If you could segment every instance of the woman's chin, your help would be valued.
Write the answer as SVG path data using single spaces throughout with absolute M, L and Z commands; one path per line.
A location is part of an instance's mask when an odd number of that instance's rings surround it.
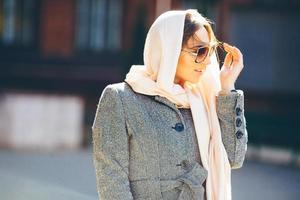
M 189 82 L 194 84 L 199 82 L 201 77 L 196 77 L 196 78 L 188 80 Z
M 185 82 L 188 82 L 192 84 L 195 84 L 199 82 L 201 78 L 201 76 L 197 76 L 192 78 L 190 76 L 189 79 L 184 79 L 186 80 L 182 79 L 181 80 L 177 82 L 177 84 L 184 85 Z M 176 83 L 175 81 L 174 83 Z

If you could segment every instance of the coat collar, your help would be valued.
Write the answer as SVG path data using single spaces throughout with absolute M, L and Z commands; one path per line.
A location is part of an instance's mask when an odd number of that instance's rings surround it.
M 155 96 L 154 97 L 155 100 L 160 102 L 176 110 L 177 110 L 177 108 L 176 104 L 172 102 L 165 97 L 164 97 L 157 95 Z
M 160 96 L 158 95 L 154 95 L 156 96 L 152 96 L 152 97 L 154 100 L 164 104 L 168 106 L 174 110 L 179 116 L 181 120 L 181 121 L 184 125 L 186 128 L 186 125 L 182 115 L 177 105 L 169 100 L 165 97 Z
M 157 95 L 153 96 L 149 96 L 152 98 L 157 101 L 162 103 L 170 107 L 179 112 L 178 108 L 179 108 L 176 104 L 172 102 L 165 97 Z M 125 84 L 127 84 L 133 92 L 135 92 L 130 85 L 131 84 L 129 84 L 125 81 L 124 80 Z
M 157 95 L 153 96 L 151 96 L 149 97 L 156 101 L 166 105 L 172 109 L 177 113 L 181 120 L 181 121 L 184 125 L 186 128 L 186 125 L 182 115 L 176 104 L 172 102 L 165 97 Z M 124 82 L 133 90 L 131 91 L 135 92 L 127 82 Z M 150 95 L 145 95 L 148 96 Z
M 178 108 L 184 108 L 179 106 L 178 106 L 174 103 L 169 100 L 165 97 L 164 97 L 157 95 L 152 98 L 157 101 L 158 101 L 167 105 L 170 107 L 175 109 L 178 110 Z

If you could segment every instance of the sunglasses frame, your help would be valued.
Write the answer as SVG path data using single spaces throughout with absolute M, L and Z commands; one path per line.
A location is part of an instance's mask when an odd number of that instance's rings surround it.
M 219 41 L 215 41 L 217 42 L 213 42 L 213 44 L 205 45 L 202 46 L 197 49 L 197 52 L 187 51 L 189 50 L 182 49 L 180 50 L 188 53 L 190 53 L 193 57 L 194 55 L 195 59 L 194 62 L 196 63 L 200 63 L 204 61 L 207 57 L 208 55 L 211 56 L 212 52 L 216 51 L 217 47 L 220 47 L 224 52 L 223 42 Z M 209 48 L 207 54 L 204 56 L 202 60 L 198 61 L 197 60 L 198 54 L 201 49 L 203 49 L 204 48 Z M 212 51 L 210 50 L 215 49 Z

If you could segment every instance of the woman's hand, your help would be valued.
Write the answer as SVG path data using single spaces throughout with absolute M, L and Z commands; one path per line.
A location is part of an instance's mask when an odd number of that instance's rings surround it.
M 224 63 L 221 69 L 220 76 L 222 91 L 225 91 L 230 92 L 230 90 L 235 89 L 234 85 L 240 73 L 244 66 L 243 63 L 243 56 L 239 49 L 226 43 L 223 43 L 223 45 L 224 49 L 227 53 L 224 60 Z

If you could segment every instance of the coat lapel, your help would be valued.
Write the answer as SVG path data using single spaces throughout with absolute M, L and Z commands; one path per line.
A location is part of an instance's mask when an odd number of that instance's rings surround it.
M 186 128 L 186 125 L 182 115 L 178 108 L 176 104 L 172 102 L 165 97 L 164 97 L 157 95 L 153 97 L 151 97 L 155 100 L 166 105 L 174 110 L 179 116 L 181 121 L 184 125 Z
M 178 110 L 175 103 L 173 103 L 166 98 L 158 95 L 154 96 L 154 98 L 155 100 L 160 102 L 168 106 L 177 111 Z

